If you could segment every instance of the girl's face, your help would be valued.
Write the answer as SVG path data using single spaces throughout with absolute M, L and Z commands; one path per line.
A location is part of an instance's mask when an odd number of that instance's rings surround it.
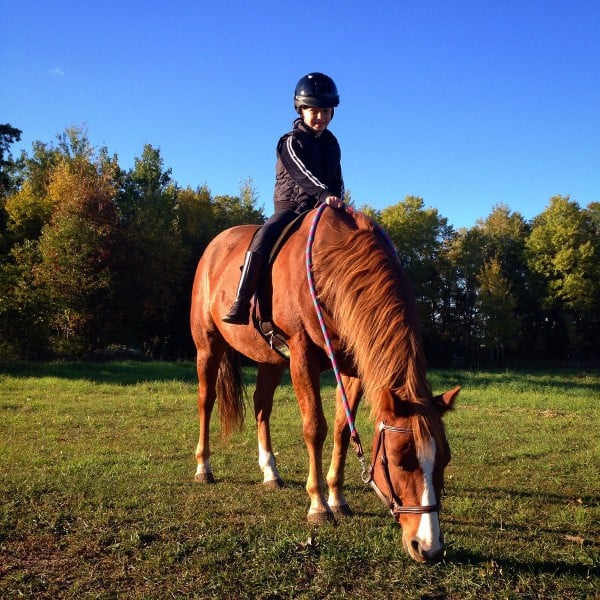
M 324 108 L 304 107 L 301 109 L 302 113 L 302 118 L 305 124 L 317 134 L 321 133 L 326 129 L 332 118 L 333 110 L 332 108 Z

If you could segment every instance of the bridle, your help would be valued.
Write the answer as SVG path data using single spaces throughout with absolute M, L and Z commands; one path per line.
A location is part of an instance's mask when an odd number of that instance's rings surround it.
M 392 515 L 395 516 L 399 514 L 424 514 L 428 513 L 439 512 L 440 508 L 440 503 L 431 505 L 421 506 L 403 506 L 401 501 L 394 491 L 389 473 L 387 453 L 385 441 L 385 432 L 390 431 L 409 435 L 413 435 L 412 429 L 392 426 L 386 424 L 382 421 L 379 426 L 379 434 L 376 448 L 371 466 L 367 468 L 363 465 L 363 470 L 361 476 L 364 483 L 370 485 L 385 505 L 389 508 Z M 377 461 L 381 449 L 381 453 L 380 462 L 382 466 L 384 477 L 388 490 L 387 496 L 376 483 L 373 478 L 373 474 Z

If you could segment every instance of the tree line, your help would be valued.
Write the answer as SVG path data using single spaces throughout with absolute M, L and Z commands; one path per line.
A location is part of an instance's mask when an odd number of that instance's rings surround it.
M 9 147 L 20 139 L 21 131 L 7 124 L 0 126 L 0 360 L 85 356 L 109 349 L 134 349 L 151 358 L 189 358 L 194 355 L 188 324 L 191 287 L 197 262 L 209 240 L 226 228 L 243 223 L 261 224 L 266 218 L 250 178 L 241 182 L 239 196 L 213 196 L 208 186 L 180 188 L 172 178 L 158 149 L 148 143 L 129 171 L 120 168 L 117 156 L 92 146 L 84 129 L 75 126 L 58 135 L 55 143 L 34 142 L 31 150 L 13 158 Z M 456 229 L 434 208 L 426 207 L 422 198 L 411 196 L 379 211 L 367 205 L 358 207 L 385 227 L 414 286 L 419 305 L 428 360 L 433 364 L 500 364 L 519 359 L 592 359 L 600 355 L 600 202 L 581 207 L 567 196 L 552 196 L 545 210 L 529 222 L 502 203 L 471 228 Z

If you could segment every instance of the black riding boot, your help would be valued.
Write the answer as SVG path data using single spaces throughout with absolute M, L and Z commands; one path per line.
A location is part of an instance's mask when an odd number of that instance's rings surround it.
M 246 254 L 235 300 L 227 314 L 223 317 L 222 321 L 232 324 L 248 324 L 249 320 L 250 305 L 250 301 L 257 287 L 263 264 L 263 255 L 248 251 Z

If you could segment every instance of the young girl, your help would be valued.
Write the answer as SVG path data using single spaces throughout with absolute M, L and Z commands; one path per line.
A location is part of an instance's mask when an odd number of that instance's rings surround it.
M 334 80 L 321 73 L 311 73 L 300 79 L 295 87 L 294 106 L 300 117 L 295 120 L 291 131 L 280 138 L 277 147 L 276 180 L 274 195 L 275 212 L 256 233 L 246 254 L 235 300 L 228 313 L 223 319 L 226 323 L 245 324 L 249 322 L 250 301 L 260 279 L 262 269 L 276 240 L 285 227 L 301 213 L 311 209 L 321 202 L 338 209 L 343 208 L 344 187 L 340 163 L 341 153 L 337 139 L 327 128 L 339 103 L 339 95 Z

